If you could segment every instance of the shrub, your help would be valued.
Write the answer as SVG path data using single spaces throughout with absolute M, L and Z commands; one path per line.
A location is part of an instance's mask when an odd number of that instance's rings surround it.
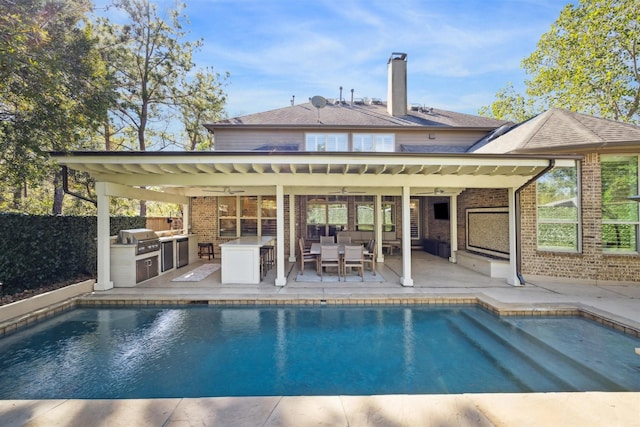
M 0 280 L 4 285 L 3 289 L 5 293 L 14 293 L 76 278 L 82 276 L 95 276 L 97 263 L 96 256 L 97 218 L 93 216 L 80 217 L 70 216 L 39 216 L 16 214 L 0 214 L 0 226 L 5 237 L 0 240 Z M 110 222 L 110 234 L 115 235 L 121 229 L 145 227 L 145 217 L 111 217 Z

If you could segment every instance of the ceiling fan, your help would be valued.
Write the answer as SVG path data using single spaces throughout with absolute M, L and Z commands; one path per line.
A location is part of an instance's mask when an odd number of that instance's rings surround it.
M 442 195 L 445 193 L 445 190 L 441 188 L 434 188 L 430 191 L 420 192 L 414 193 L 414 195 L 431 195 L 435 196 Z
M 204 192 L 208 192 L 227 195 L 232 195 L 245 192 L 245 190 L 237 189 L 233 189 L 230 187 L 225 187 L 220 190 L 209 189 L 205 189 L 201 190 Z
M 365 192 L 363 191 L 359 191 L 349 190 L 345 187 L 342 187 L 341 189 L 337 191 L 329 192 L 329 194 L 338 194 L 342 195 L 359 194 L 365 194 Z

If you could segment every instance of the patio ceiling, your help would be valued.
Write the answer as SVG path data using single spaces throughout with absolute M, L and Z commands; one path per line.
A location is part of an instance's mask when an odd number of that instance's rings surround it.
M 372 192 L 383 187 L 398 187 L 407 186 L 425 189 L 439 187 L 518 187 L 550 165 L 551 157 L 539 156 L 488 156 L 475 154 L 453 155 L 421 155 L 401 153 L 307 153 L 204 152 L 74 152 L 50 154 L 58 163 L 72 169 L 89 173 L 98 181 L 116 183 L 125 185 L 165 187 L 169 191 L 185 195 L 198 195 L 210 187 L 254 187 L 257 194 L 261 187 L 280 185 L 290 188 L 292 192 L 309 192 L 311 186 L 336 189 L 345 186 L 367 188 Z M 556 162 L 572 163 L 577 157 L 565 156 L 561 158 L 554 157 Z

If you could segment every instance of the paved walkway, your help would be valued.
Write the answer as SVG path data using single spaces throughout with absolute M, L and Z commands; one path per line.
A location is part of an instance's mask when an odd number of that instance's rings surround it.
M 640 426 L 640 393 L 615 393 L 588 392 L 576 393 L 350 396 L 319 396 L 176 399 L 0 401 L 0 426 L 6 426 L 260 426 L 609 426 Z M 595 314 L 612 322 L 640 332 L 640 284 L 596 283 L 529 277 L 524 287 L 514 287 L 449 263 L 445 260 L 420 252 L 413 252 L 413 288 L 400 286 L 400 258 L 389 257 L 379 270 L 386 281 L 379 283 L 343 282 L 319 282 L 312 275 L 307 282 L 296 281 L 297 269 L 290 265 L 287 287 L 273 287 L 273 270 L 260 285 L 221 285 L 219 271 L 197 283 L 170 281 L 187 270 L 169 273 L 134 288 L 120 288 L 91 294 L 85 298 L 94 302 L 109 300 L 122 302 L 199 300 L 244 302 L 263 301 L 300 301 L 317 304 L 320 300 L 349 302 L 424 299 L 452 300 L 463 297 L 476 298 L 502 310 L 552 310 L 571 307 Z M 640 355 L 638 355 L 638 371 L 640 376 Z

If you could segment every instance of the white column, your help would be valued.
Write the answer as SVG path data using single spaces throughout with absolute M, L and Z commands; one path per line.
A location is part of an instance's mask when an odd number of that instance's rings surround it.
M 190 213 L 189 204 L 184 204 L 182 205 L 183 217 L 183 234 L 187 235 L 189 232 L 190 227 L 191 229 L 190 218 Z
M 277 229 L 277 241 L 276 248 L 277 256 L 276 254 L 277 262 L 277 275 L 275 283 L 276 286 L 286 286 L 285 266 L 284 263 L 285 260 L 284 255 L 284 239 L 285 235 L 284 230 L 284 193 L 282 185 L 276 185 Z
M 519 283 L 517 275 L 517 261 L 518 254 L 516 240 L 516 229 L 515 188 L 509 188 L 508 192 L 509 226 L 509 273 L 507 279 L 507 283 L 511 285 L 518 286 Z
M 296 196 L 290 193 L 289 198 L 289 223 L 290 245 L 289 244 L 290 250 L 289 261 L 295 264 L 296 260 L 296 250 L 297 246 L 296 235 L 296 215 L 295 206 Z
M 456 258 L 458 247 L 458 234 L 457 211 L 457 195 L 451 195 L 450 198 L 450 237 L 450 248 L 451 252 L 450 256 L 449 261 L 453 263 L 457 263 Z
M 402 286 L 413 286 L 413 282 L 411 268 L 411 241 L 410 218 L 410 186 L 402 186 L 402 251 L 403 275 L 400 279 Z
M 378 257 L 376 262 L 384 262 L 384 255 L 382 252 L 382 238 L 383 234 L 382 229 L 383 225 L 382 214 L 382 194 L 377 194 L 375 198 L 375 207 L 374 211 L 376 216 L 374 223 L 374 232 L 376 244 L 376 252 Z
M 94 290 L 99 291 L 107 290 L 113 288 L 113 283 L 110 279 L 110 223 L 109 196 L 106 195 L 106 184 L 103 182 L 96 182 L 95 186 L 97 199 L 97 280 L 94 286 Z

